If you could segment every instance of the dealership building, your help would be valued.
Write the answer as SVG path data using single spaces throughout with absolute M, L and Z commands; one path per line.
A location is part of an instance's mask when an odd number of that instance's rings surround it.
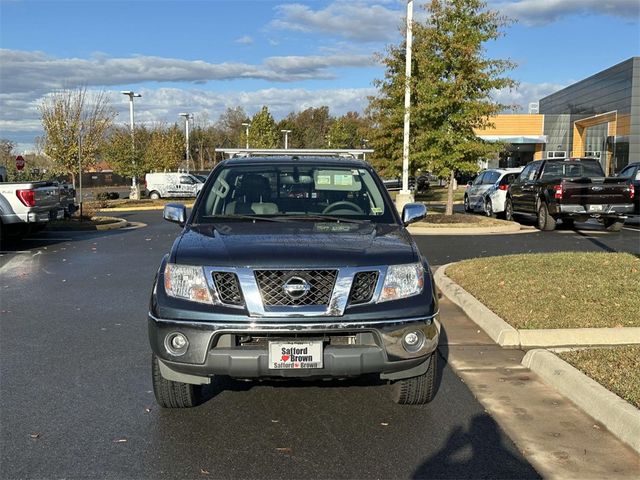
M 616 173 L 629 163 L 640 161 L 640 57 L 633 57 L 550 95 L 531 105 L 529 114 L 501 114 L 492 119 L 494 127 L 476 131 L 477 136 L 490 141 L 501 141 L 507 144 L 506 152 L 497 160 L 486 162 L 485 167 L 504 167 L 521 166 L 535 159 L 587 156 L 598 158 L 606 173 L 611 174 Z

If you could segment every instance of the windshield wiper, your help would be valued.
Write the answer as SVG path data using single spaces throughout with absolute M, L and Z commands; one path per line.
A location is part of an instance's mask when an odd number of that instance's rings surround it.
M 285 221 L 279 218 L 269 217 L 258 215 L 237 215 L 216 215 L 204 216 L 204 218 L 211 219 L 214 221 L 231 221 L 235 220 L 244 221 L 254 221 L 281 222 Z
M 278 217 L 285 221 L 331 221 L 339 223 L 344 223 L 361 224 L 366 223 L 371 221 L 369 220 L 364 220 L 354 219 L 336 216 L 315 214 L 311 214 L 309 215 L 287 215 Z

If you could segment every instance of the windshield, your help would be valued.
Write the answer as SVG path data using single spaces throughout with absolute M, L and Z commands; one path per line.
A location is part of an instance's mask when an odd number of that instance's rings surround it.
M 395 219 L 388 204 L 369 170 L 362 168 L 341 167 L 334 165 L 292 165 L 288 163 L 263 165 L 231 165 L 215 171 L 213 180 L 204 191 L 195 217 L 197 222 L 244 220 L 256 218 L 275 218 L 294 221 L 321 221 L 360 220 L 381 223 L 395 223 Z

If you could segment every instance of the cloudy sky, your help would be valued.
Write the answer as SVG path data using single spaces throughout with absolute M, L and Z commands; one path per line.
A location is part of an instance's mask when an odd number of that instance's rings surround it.
M 172 1 L 152 0 L 124 1 L 0 0 L 0 137 L 17 141 L 19 152 L 31 149 L 34 137 L 42 133 L 37 106 L 48 92 L 80 85 L 109 92 L 118 114 L 117 122 L 128 123 L 128 102 L 120 90 L 133 90 L 143 95 L 136 102 L 136 122 L 179 121 L 178 112 L 191 111 L 202 121 L 215 121 L 227 107 L 242 106 L 250 115 L 266 104 L 277 119 L 308 107 L 328 105 L 333 115 L 364 110 L 367 95 L 374 93 L 373 80 L 382 77 L 383 71 L 375 62 L 373 53 L 384 51 L 385 45 L 399 42 L 407 0 L 247 1 Z M 512 59 L 519 64 L 511 75 L 521 83 L 517 90 L 495 93 L 502 101 L 525 105 L 561 88 L 640 53 L 640 0 L 489 0 L 488 4 L 516 21 L 499 40 L 488 46 L 489 56 Z M 416 16 L 424 18 L 420 0 L 416 0 Z

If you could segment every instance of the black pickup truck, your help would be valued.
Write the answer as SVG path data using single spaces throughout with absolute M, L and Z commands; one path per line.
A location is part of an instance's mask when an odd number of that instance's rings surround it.
M 601 221 L 608 231 L 620 231 L 626 218 L 633 210 L 634 189 L 628 185 L 627 179 L 618 177 L 606 177 L 599 162 L 594 159 L 568 158 L 570 159 L 539 160 L 529 163 L 509 188 L 505 205 L 505 212 L 507 219 L 511 220 L 515 214 L 536 214 L 538 229 L 547 231 L 555 229 L 557 220 L 562 220 L 563 224 L 571 226 L 574 221 L 585 221 L 590 218 L 595 218 Z
M 240 378 L 340 378 L 373 374 L 392 384 L 393 399 L 400 404 L 425 404 L 435 396 L 438 335 L 438 300 L 428 264 L 404 226 L 426 216 L 424 204 L 408 204 L 400 217 L 380 179 L 367 163 L 350 158 L 294 157 L 236 158 L 221 162 L 208 177 L 188 219 L 183 204 L 165 205 L 164 218 L 184 228 L 163 260 L 154 283 L 148 319 L 152 359 L 152 378 L 156 399 L 163 408 L 191 407 L 201 401 L 200 385 L 208 384 L 220 376 Z

